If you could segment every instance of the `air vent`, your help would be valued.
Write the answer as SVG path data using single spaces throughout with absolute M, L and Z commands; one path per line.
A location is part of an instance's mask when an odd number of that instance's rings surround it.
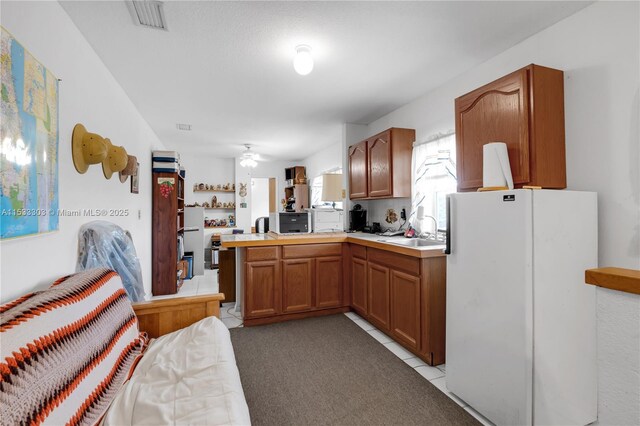
M 176 126 L 178 130 L 187 131 L 191 131 L 192 129 L 192 125 L 188 124 L 177 123 Z
M 126 2 L 132 15 L 135 24 L 149 28 L 164 30 L 168 30 L 163 8 L 163 4 L 161 1 L 149 0 L 132 0 Z

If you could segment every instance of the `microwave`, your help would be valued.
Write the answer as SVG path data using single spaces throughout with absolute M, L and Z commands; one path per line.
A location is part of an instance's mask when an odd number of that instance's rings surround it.
M 344 212 L 340 210 L 320 208 L 318 209 L 310 209 L 309 211 L 311 215 L 312 229 L 313 233 L 330 232 L 344 232 Z
M 311 233 L 311 225 L 310 214 L 306 211 L 304 212 L 280 212 L 270 213 L 269 224 L 269 230 L 281 234 L 304 233 Z

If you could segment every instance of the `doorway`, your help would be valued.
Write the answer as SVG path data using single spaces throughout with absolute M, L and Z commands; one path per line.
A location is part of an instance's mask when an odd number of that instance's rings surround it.
M 276 212 L 276 178 L 251 178 L 251 216 L 252 232 L 256 232 L 255 227 L 256 220 L 263 217 L 269 217 L 270 213 Z

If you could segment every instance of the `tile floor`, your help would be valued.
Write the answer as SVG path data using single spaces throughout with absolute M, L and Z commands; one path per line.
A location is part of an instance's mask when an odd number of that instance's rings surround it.
M 446 365 L 444 364 L 434 367 L 429 366 L 419 358 L 405 349 L 382 332 L 354 312 L 349 312 L 344 314 L 399 358 L 415 370 L 419 374 L 444 393 L 484 425 L 494 425 L 472 408 L 465 402 L 447 390 L 446 385 Z M 242 320 L 240 314 L 234 311 L 235 303 L 226 303 L 221 305 L 221 319 L 228 328 L 242 327 Z
M 415 370 L 419 374 L 444 393 L 484 425 L 493 425 L 490 421 L 477 412 L 464 401 L 448 391 L 446 387 L 446 365 L 444 364 L 435 367 L 429 366 L 419 358 L 405 349 L 363 318 L 353 312 L 347 312 L 345 315 L 398 357 Z

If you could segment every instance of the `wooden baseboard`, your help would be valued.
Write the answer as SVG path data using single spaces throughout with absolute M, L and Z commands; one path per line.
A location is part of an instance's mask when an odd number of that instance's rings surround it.
M 224 297 L 223 293 L 188 297 L 179 297 L 142 302 L 132 304 L 135 313 L 138 318 L 140 331 L 148 332 L 149 337 L 155 338 L 186 327 L 204 318 L 211 316 L 220 317 L 220 304 Z
M 340 308 L 335 308 L 320 310 L 287 314 L 280 315 L 262 318 L 244 319 L 243 326 L 252 326 L 269 324 L 292 320 L 295 320 L 307 318 L 343 313 L 350 311 L 350 307 L 338 307 Z

